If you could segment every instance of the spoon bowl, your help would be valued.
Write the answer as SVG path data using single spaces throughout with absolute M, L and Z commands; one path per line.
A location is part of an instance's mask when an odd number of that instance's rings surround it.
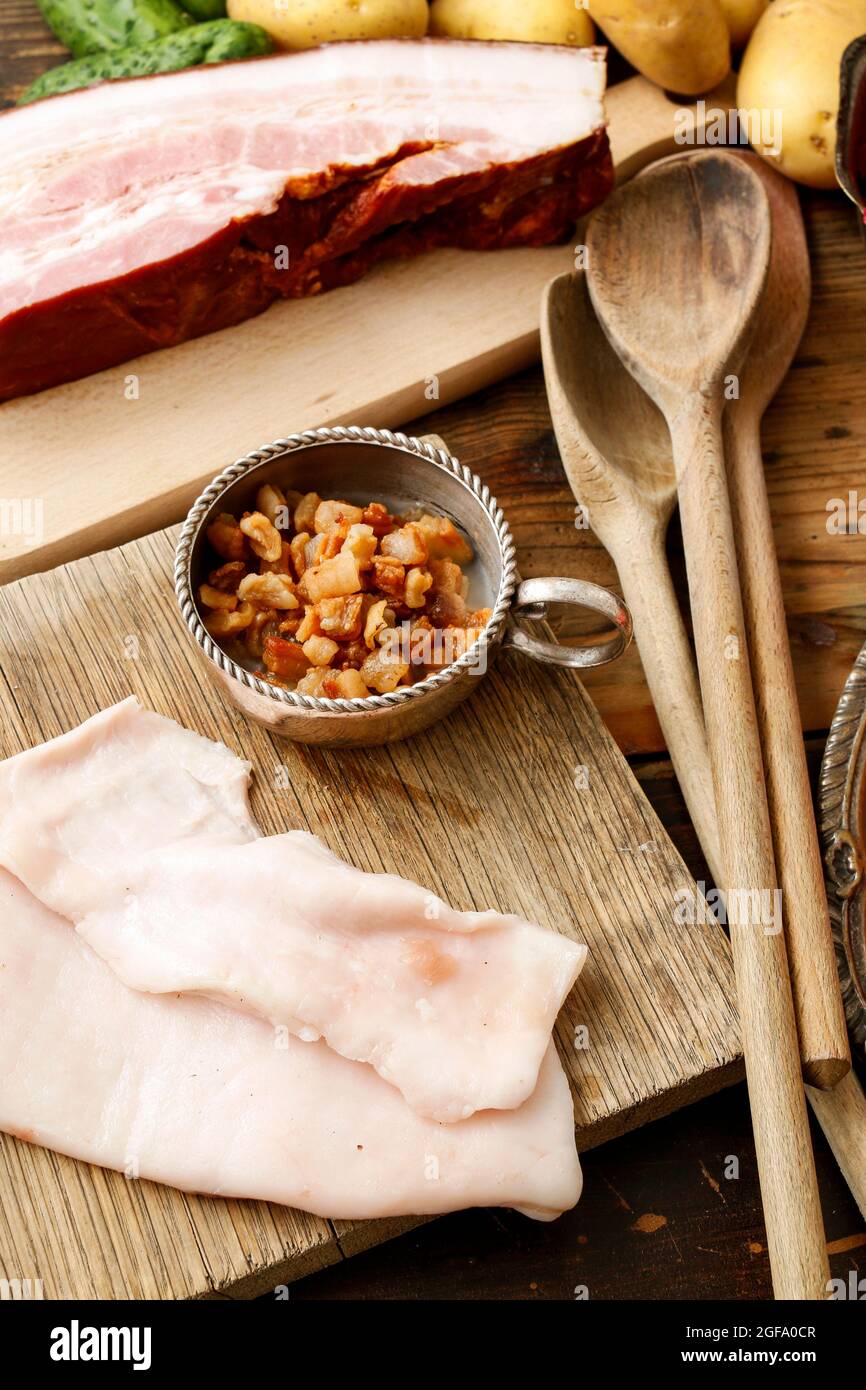
M 713 153 L 661 162 L 613 195 L 590 220 L 587 239 L 589 291 L 598 317 L 620 358 L 671 422 L 687 396 L 717 394 L 725 375 L 735 370 L 743 354 L 766 276 L 770 244 L 770 215 L 766 194 L 757 174 L 734 156 Z
M 669 430 L 662 413 L 623 365 L 599 325 L 582 271 L 559 276 L 546 287 L 542 303 L 542 342 L 548 394 L 556 399 L 555 428 L 570 481 L 577 497 L 589 510 L 594 531 L 610 550 L 625 502 L 668 521 L 676 503 L 676 482 Z

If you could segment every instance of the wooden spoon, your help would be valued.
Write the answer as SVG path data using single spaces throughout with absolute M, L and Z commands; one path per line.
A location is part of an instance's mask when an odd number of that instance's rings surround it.
M 786 906 L 785 932 L 807 1096 L 861 1212 L 866 1216 L 866 1095 L 850 1068 L 850 1051 L 837 974 L 795 682 L 786 627 L 782 587 L 771 538 L 772 524 L 760 451 L 760 420 L 785 376 L 805 328 L 810 300 L 810 268 L 805 229 L 795 186 L 752 153 L 737 152 L 761 178 L 770 203 L 773 233 L 769 270 L 742 374 L 739 398 L 729 402 L 723 420 L 726 459 L 750 656 L 765 765 L 776 861 Z M 672 738 L 679 738 L 679 724 L 672 725 Z
M 806 325 L 810 299 L 810 266 L 805 231 L 795 186 L 753 153 L 736 153 L 760 177 L 770 203 L 773 234 L 769 268 L 737 394 L 728 402 L 723 419 L 724 447 L 754 691 L 764 759 L 776 862 L 785 904 L 785 931 L 804 1079 L 822 1090 L 834 1087 L 850 1068 L 850 1050 L 838 979 L 796 689 L 760 445 L 760 419 L 784 380 Z M 842 1140 L 827 1129 L 832 1122 L 832 1105 L 821 1109 L 821 1122 L 834 1149 Z M 691 735 L 678 754 L 700 756 L 703 750 Z M 681 735 L 679 721 L 673 721 L 669 746 L 675 766 L 674 748 Z M 658 163 L 689 157 L 680 155 Z M 659 660 L 668 659 L 660 647 Z
M 810 296 L 810 270 L 805 232 L 795 186 L 755 155 L 738 154 L 760 178 L 771 206 L 773 240 L 770 267 L 737 397 L 729 401 L 723 422 L 724 445 L 753 681 L 766 773 L 768 799 L 777 866 L 785 904 L 786 938 L 805 1080 L 823 1090 L 835 1086 L 850 1069 L 851 1057 L 835 959 L 795 681 L 761 451 L 760 421 L 788 370 L 807 321 Z
M 589 523 L 614 560 L 625 600 L 631 611 L 643 667 L 658 719 L 687 805 L 715 883 L 723 880 L 708 750 L 694 662 L 667 563 L 664 541 L 677 493 L 670 434 L 664 417 L 623 365 L 598 324 L 582 271 L 557 277 L 547 286 L 542 300 L 541 337 L 546 387 L 560 455 L 575 496 L 587 509 Z
M 777 923 L 776 874 L 722 446 L 721 421 L 726 392 L 743 356 L 768 269 L 771 233 L 769 205 L 760 180 L 744 163 L 713 151 L 663 165 L 619 189 L 593 216 L 588 228 L 588 284 L 598 319 L 622 360 L 665 415 L 672 438 L 699 669 L 715 795 L 745 1060 L 775 1295 L 777 1299 L 826 1299 L 829 1272 L 799 1059 L 799 1050 L 784 939 Z

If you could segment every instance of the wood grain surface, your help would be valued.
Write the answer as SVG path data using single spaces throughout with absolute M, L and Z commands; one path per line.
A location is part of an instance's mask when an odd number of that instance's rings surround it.
M 475 1211 L 447 1216 L 346 1261 L 334 1241 L 315 1246 L 323 1270 L 292 1285 L 293 1299 L 573 1299 L 575 1284 L 587 1283 L 592 1298 L 762 1298 L 770 1295 L 769 1273 L 745 1089 L 742 1084 L 584 1155 L 585 1189 L 579 1206 L 548 1227 L 528 1222 L 513 1212 Z M 826 529 L 827 501 L 864 489 L 862 460 L 866 428 L 866 355 L 860 309 L 866 302 L 866 262 L 854 212 L 840 195 L 802 193 L 815 285 L 810 322 L 794 368 L 763 422 L 764 458 L 804 728 L 824 731 L 866 632 L 866 535 L 831 535 Z M 574 502 L 559 460 L 538 367 L 407 425 L 412 434 L 435 428 L 501 498 L 517 540 L 524 574 L 560 573 L 616 584 L 615 566 L 590 531 L 575 528 Z M 658 814 L 697 879 L 709 877 L 664 747 L 634 646 L 622 663 L 587 675 L 586 685 Z M 282 1253 L 286 1234 L 273 1230 L 271 1209 L 250 1226 L 249 1205 L 189 1201 L 195 1214 L 225 1246 L 219 1261 L 194 1261 L 193 1283 L 215 1287 L 223 1277 L 243 1293 L 255 1240 Z M 41 72 L 67 55 L 50 35 L 32 0 L 0 0 L 0 104 L 9 104 Z M 813 1126 L 832 1274 L 866 1273 L 866 1230 L 829 1148 Z M 166 1268 L 173 1267 L 173 1237 L 160 1256 L 140 1254 L 156 1288 L 166 1288 Z M 44 1249 L 18 1222 L 15 1239 L 25 1276 Z M 685 593 L 681 544 L 675 517 L 667 547 L 682 601 Z M 130 1223 L 131 1239 L 153 1246 L 153 1231 L 166 1228 L 150 1214 Z M 84 1229 L 105 1230 L 105 1217 L 77 1191 L 76 1214 L 83 1209 Z M 20 1161 L 34 1151 L 14 1144 L 2 1153 L 3 1170 L 27 1178 Z M 59 1178 L 76 1190 L 78 1164 L 56 1157 Z M 169 1215 L 184 1233 L 194 1231 L 181 1197 Z M 66 1247 L 75 1251 L 80 1240 L 68 1219 L 59 1228 Z M 819 732 L 807 744 L 814 775 L 824 738 Z M 50 483 L 59 496 L 64 490 L 62 459 L 57 458 Z M 725 1180 L 730 1156 L 739 1159 L 738 1181 Z M 367 1231 L 370 1225 L 341 1238 L 343 1250 Z M 226 1211 L 222 1224 L 204 1214 L 211 1206 Z M 614 73 L 627 76 L 623 63 L 612 54 Z M 117 1270 L 106 1271 L 101 1280 L 109 1288 Z M 287 1255 L 299 1269 L 297 1250 Z
M 340 854 L 364 869 L 398 871 L 431 887 L 457 907 L 510 909 L 589 943 L 590 959 L 556 1026 L 560 1052 L 573 1084 L 579 1145 L 587 1148 L 738 1079 L 740 1068 L 728 946 L 720 927 L 677 924 L 677 894 L 694 892 L 692 880 L 575 677 L 505 655 L 470 700 L 449 718 L 411 742 L 378 749 L 327 752 L 276 741 L 225 705 L 202 677 L 176 610 L 171 581 L 174 533 L 161 533 L 0 589 L 0 751 L 6 756 L 59 733 L 132 691 L 148 706 L 226 744 L 254 764 L 253 811 L 266 832 L 306 826 Z M 44 1280 L 46 1294 L 188 1296 L 239 1287 L 244 1293 L 287 1279 L 379 1239 L 393 1228 L 326 1222 L 272 1206 L 199 1199 L 89 1168 L 4 1136 L 1 1144 L 0 1265 L 8 1278 L 24 1268 Z M 586 1027 L 586 1047 L 575 1030 Z

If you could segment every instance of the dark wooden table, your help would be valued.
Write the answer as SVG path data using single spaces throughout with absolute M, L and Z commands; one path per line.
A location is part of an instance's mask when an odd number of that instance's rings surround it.
M 741 1085 L 583 1156 L 585 1189 L 577 1209 L 547 1226 L 505 1211 L 471 1211 L 435 1220 L 398 1239 L 292 1285 L 291 1299 L 573 1299 L 581 1288 L 593 1299 L 741 1299 L 770 1297 L 770 1282 L 746 1092 Z M 597 546 L 574 559 L 573 499 L 565 481 L 553 436 L 540 368 L 411 424 L 410 433 L 439 432 L 467 464 L 479 470 L 501 498 L 520 498 L 525 504 L 509 510 L 526 573 L 549 569 L 548 557 L 557 553 L 556 573 L 580 572 L 609 583 L 615 573 Z M 793 610 L 799 615 L 794 657 L 809 693 L 815 690 L 815 652 L 820 660 L 820 700 L 806 700 L 809 759 L 817 770 L 830 713 L 847 669 L 863 637 L 864 612 L 851 560 L 862 582 L 864 549 L 848 550 L 844 575 L 831 566 L 821 571 L 828 581 L 814 604 L 804 600 L 799 554 L 788 568 L 785 595 L 798 594 Z M 632 756 L 633 769 L 696 879 L 710 879 L 648 706 L 638 713 L 602 683 L 595 696 L 613 731 Z M 9 105 L 34 77 L 63 57 L 31 0 L 0 0 L 0 105 Z M 866 1273 L 866 1230 L 821 1132 L 812 1122 L 832 1274 Z M 828 422 L 823 436 L 837 452 L 837 470 L 819 484 L 820 497 L 843 496 L 863 473 L 849 427 Z M 818 197 L 807 204 L 807 221 L 832 222 L 821 246 L 831 245 L 838 229 L 847 258 L 857 254 L 837 209 Z M 793 517 L 803 506 L 774 511 L 781 553 Z M 843 389 L 839 405 L 853 415 L 851 398 Z M 675 570 L 680 563 L 675 529 L 671 544 Z M 800 499 L 813 479 L 805 469 Z M 629 678 L 643 684 L 638 664 Z M 826 314 L 834 313 L 831 293 Z

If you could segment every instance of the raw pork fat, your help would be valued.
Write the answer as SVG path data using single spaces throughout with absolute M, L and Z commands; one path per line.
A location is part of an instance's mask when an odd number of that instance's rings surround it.
M 493 912 L 456 912 L 430 892 L 393 874 L 368 874 L 342 862 L 314 837 L 301 831 L 259 838 L 245 801 L 249 767 L 228 751 L 127 700 L 66 735 L 0 763 L 0 861 L 46 906 L 69 920 L 129 987 L 155 992 L 207 994 L 284 1026 L 308 1042 L 322 1037 L 345 1058 L 370 1063 L 421 1114 L 450 1124 L 479 1110 L 516 1108 L 531 1096 L 558 1012 L 583 963 L 587 948 L 530 922 Z
M 123 985 L 64 920 L 49 912 L 10 874 L 0 871 L 0 1129 L 77 1158 L 191 1191 L 276 1201 L 326 1217 L 347 1219 L 442 1212 L 475 1205 L 513 1206 L 539 1219 L 550 1219 L 577 1202 L 581 1185 L 569 1086 L 551 1042 L 533 1096 L 517 1111 L 484 1113 L 447 1127 L 419 1118 L 370 1067 L 345 1060 L 322 1043 L 305 1044 L 288 1035 L 280 1049 L 268 1024 L 207 1000 L 139 994 Z

